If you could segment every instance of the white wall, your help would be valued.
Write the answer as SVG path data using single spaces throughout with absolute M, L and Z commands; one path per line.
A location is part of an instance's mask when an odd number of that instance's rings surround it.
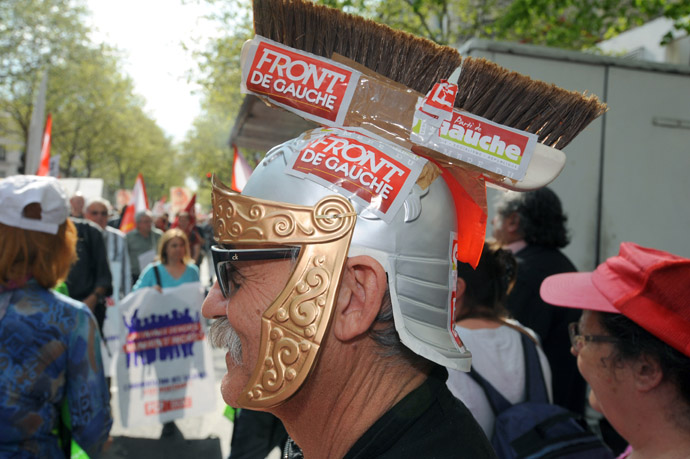
M 485 57 L 505 67 L 567 89 L 594 93 L 608 104 L 609 112 L 592 123 L 566 149 L 567 161 L 564 171 L 550 186 L 560 197 L 569 219 L 572 241 L 564 251 L 580 270 L 590 270 L 606 258 L 617 254 L 620 241 L 631 241 L 690 257 L 690 158 L 690 66 L 683 74 L 668 72 L 661 66 L 656 70 L 619 66 L 613 65 L 614 59 L 585 56 L 579 63 L 573 53 L 563 53 L 564 58 L 557 58 L 558 52 L 545 51 L 539 58 L 540 48 L 524 47 L 530 52 L 519 55 L 520 45 L 511 45 L 509 49 L 479 45 L 465 50 L 463 54 Z M 490 211 L 487 236 L 491 234 L 492 202 L 500 192 L 491 189 L 488 194 Z M 601 218 L 598 209 L 601 192 Z M 598 184 L 603 173 L 603 187 Z

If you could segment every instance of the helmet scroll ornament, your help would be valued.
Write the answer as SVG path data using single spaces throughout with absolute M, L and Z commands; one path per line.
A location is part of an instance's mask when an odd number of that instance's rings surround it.
M 214 235 L 219 244 L 230 244 L 234 246 L 274 244 L 300 246 L 300 252 L 285 288 L 263 314 L 261 321 L 261 345 L 255 369 L 239 400 L 240 406 L 251 409 L 266 408 L 282 403 L 296 392 L 309 374 L 317 358 L 321 343 L 328 329 L 343 269 L 356 221 L 356 213 L 348 199 L 335 195 L 325 197 L 312 207 L 281 203 L 240 195 L 218 183 L 213 183 Z

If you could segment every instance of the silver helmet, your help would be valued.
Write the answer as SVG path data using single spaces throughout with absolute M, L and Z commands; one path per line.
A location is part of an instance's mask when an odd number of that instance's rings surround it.
M 471 356 L 453 330 L 453 307 L 455 298 L 456 218 L 453 197 L 446 183 L 438 176 L 423 189 L 417 182 L 402 188 L 401 205 L 393 215 L 382 217 L 373 213 L 369 204 L 338 184 L 310 175 L 296 176 L 293 166 L 297 157 L 315 136 L 331 133 L 347 135 L 352 132 L 336 129 L 325 129 L 318 133 L 311 132 L 272 148 L 256 168 L 242 192 L 246 196 L 311 207 L 324 197 L 338 193 L 349 198 L 358 215 L 348 255 L 368 255 L 377 260 L 387 272 L 395 324 L 402 342 L 415 353 L 446 367 L 469 371 Z M 380 145 L 381 139 L 368 138 L 369 144 Z

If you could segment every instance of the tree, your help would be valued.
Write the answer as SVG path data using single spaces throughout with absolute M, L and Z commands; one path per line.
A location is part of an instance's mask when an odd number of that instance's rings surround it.
M 81 0 L 3 0 L 0 4 L 0 63 L 0 90 L 4 91 L 18 79 L 22 80 L 38 71 L 65 59 L 67 53 L 73 46 L 87 42 L 87 28 L 84 24 L 86 11 Z
M 690 31 L 690 24 L 682 19 L 690 14 L 690 2 L 682 0 L 515 0 L 493 25 L 492 30 L 497 38 L 574 49 L 592 48 L 599 41 L 610 38 L 638 25 L 659 17 L 666 17 L 674 20 L 677 30 Z M 668 42 L 668 34 L 664 40 Z
M 181 146 L 182 150 L 182 162 L 191 177 L 195 178 L 199 186 L 196 200 L 204 205 L 210 204 L 210 186 L 206 176 L 209 172 L 216 173 L 223 182 L 230 182 L 232 170 L 232 156 L 228 141 L 232 126 L 244 96 L 240 93 L 241 73 L 240 53 L 243 43 L 253 36 L 248 2 L 217 2 L 210 0 L 208 2 L 218 6 L 214 18 L 224 29 L 233 31 L 226 36 L 214 40 L 206 50 L 197 53 L 198 67 L 191 75 L 201 86 L 203 91 L 201 111 Z
M 690 24 L 682 19 L 690 14 L 690 3 L 684 0 L 455 0 L 319 0 L 324 4 L 375 19 L 394 28 L 403 30 L 428 38 L 441 44 L 458 45 L 472 38 L 501 39 L 571 49 L 582 49 L 594 46 L 597 42 L 620 33 L 632 27 L 661 16 L 675 19 L 677 29 L 690 31 Z
M 104 179 L 106 190 L 112 192 L 118 188 L 130 188 L 139 172 L 144 173 L 151 198 L 167 194 L 170 185 L 182 183 L 185 176 L 177 151 L 161 129 L 144 111 L 144 101 L 135 94 L 132 80 L 122 72 L 118 50 L 106 45 L 92 43 L 87 39 L 84 9 L 80 0 L 5 0 L 0 6 L 3 21 L 0 25 L 0 45 L 2 62 L 7 65 L 0 70 L 0 110 L 11 117 L 8 135 L 26 140 L 37 87 L 44 72 L 48 72 L 47 111 L 54 115 L 51 155 L 61 155 L 60 169 L 63 177 L 99 177 Z

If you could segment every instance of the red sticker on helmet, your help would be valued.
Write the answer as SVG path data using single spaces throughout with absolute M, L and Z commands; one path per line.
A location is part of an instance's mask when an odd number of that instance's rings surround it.
M 293 49 L 267 39 L 257 36 L 246 44 L 243 53 L 243 91 L 266 97 L 276 104 L 296 113 L 305 118 L 327 125 L 342 125 L 350 101 L 360 74 L 352 69 L 324 58 L 306 52 Z
M 419 176 L 425 160 L 391 143 L 374 139 L 351 131 L 323 129 L 320 134 L 309 138 L 289 165 L 288 174 L 309 178 L 358 202 L 385 221 L 390 221 L 400 207 Z

